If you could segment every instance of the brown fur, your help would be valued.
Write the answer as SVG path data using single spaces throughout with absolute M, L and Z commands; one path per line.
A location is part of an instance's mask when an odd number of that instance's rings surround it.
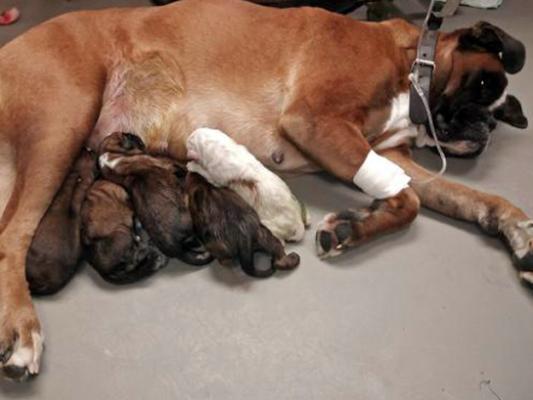
M 190 209 L 195 230 L 201 240 L 214 257 L 218 259 L 221 264 L 227 264 L 237 260 L 246 274 L 260 278 L 270 277 L 277 269 L 294 269 L 299 265 L 300 259 L 296 253 L 285 254 L 283 244 L 261 223 L 257 214 L 239 195 L 227 188 L 216 188 L 201 176 L 194 173 L 188 173 L 186 180 L 186 185 L 189 196 Z M 259 270 L 255 268 L 254 253 L 261 250 L 271 256 L 271 268 L 267 270 Z
M 74 274 L 82 255 L 82 246 L 80 238 L 81 220 L 80 211 L 87 191 L 94 181 L 97 171 L 95 153 L 83 149 L 75 163 L 40 223 L 33 238 L 26 260 L 26 277 L 32 294 L 42 295 L 55 293 L 67 284 Z
M 144 153 L 144 143 L 135 135 L 116 132 L 107 137 L 101 144 L 99 153 L 109 158 L 110 162 L 115 164 L 113 168 L 105 166 L 101 168 L 104 177 L 122 185 L 130 194 L 135 211 L 141 223 L 159 249 L 169 257 L 175 257 L 194 265 L 205 265 L 213 259 L 207 252 L 203 251 L 194 234 L 184 183 L 185 171 L 176 161 L 162 157 L 153 157 Z
M 346 182 L 355 174 L 369 150 L 368 140 L 382 132 L 391 99 L 408 86 L 407 74 L 415 55 L 417 28 L 400 21 L 366 23 L 314 9 L 274 10 L 234 0 L 184 0 L 165 8 L 139 8 L 81 12 L 64 15 L 34 28 L 0 49 L 0 115 L 3 121 L 0 136 L 0 176 L 6 177 L 7 192 L 1 194 L 0 203 L 5 205 L 0 221 L 0 353 L 7 356 L 16 339 L 23 346 L 32 347 L 31 333 L 41 329 L 27 289 L 24 265 L 31 238 L 89 133 L 94 132 L 91 142 L 94 148 L 107 134 L 116 131 L 140 133 L 149 152 L 162 153 L 185 160 L 185 139 L 196 127 L 207 126 L 224 130 L 269 167 L 284 174 L 324 169 Z M 441 34 L 438 45 L 436 78 L 432 96 L 455 90 L 462 77 L 471 70 L 502 67 L 494 55 L 477 51 L 457 51 L 458 33 Z M 360 231 L 375 234 L 404 226 L 413 219 L 419 203 L 409 189 L 371 211 L 372 216 Z M 484 196 L 467 190 L 464 202 Z M 276 163 L 272 154 L 283 154 L 283 162 Z M 355 242 L 357 229 L 349 233 L 351 242 Z M 433 190 L 440 191 L 450 188 L 436 184 Z M 503 203 L 505 216 L 510 203 Z
M 111 182 L 104 180 L 99 180 L 91 186 L 82 208 L 82 241 L 87 250 L 87 259 L 102 277 L 111 283 L 118 284 L 125 284 L 135 282 L 152 274 L 166 265 L 167 261 L 140 226 L 136 226 L 133 209 L 127 192 L 121 187 Z

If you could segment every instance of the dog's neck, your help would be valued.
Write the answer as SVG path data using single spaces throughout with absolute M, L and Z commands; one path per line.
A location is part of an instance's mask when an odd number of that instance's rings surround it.
M 417 48 L 421 32 L 421 28 L 402 20 L 395 19 L 381 23 L 388 28 L 400 53 L 400 59 L 397 67 L 401 78 L 398 87 L 400 92 L 395 95 L 407 91 L 409 85 L 409 75 L 417 55 Z M 441 95 L 445 89 L 450 75 L 452 63 L 452 54 L 457 45 L 457 34 L 453 33 L 449 33 L 439 32 L 436 46 L 435 61 L 435 69 L 433 75 L 431 90 L 431 97 L 435 98 Z

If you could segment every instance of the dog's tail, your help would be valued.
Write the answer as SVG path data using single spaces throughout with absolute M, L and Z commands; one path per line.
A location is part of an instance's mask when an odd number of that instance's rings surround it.
M 330 11 L 346 14 L 351 12 L 357 8 L 369 2 L 371 0 L 336 0 L 338 1 L 326 0 L 248 0 L 250 2 L 266 6 L 281 8 L 296 7 L 307 6 L 323 8 Z M 156 5 L 165 5 L 176 1 L 178 0 L 151 0 Z

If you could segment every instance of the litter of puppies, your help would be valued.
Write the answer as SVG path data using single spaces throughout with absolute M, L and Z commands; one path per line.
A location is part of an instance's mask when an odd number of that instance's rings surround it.
M 303 239 L 305 229 L 310 223 L 305 209 L 282 180 L 263 166 L 251 153 L 218 130 L 203 128 L 193 132 L 187 144 L 189 162 L 186 168 L 176 160 L 161 156 L 148 154 L 141 139 L 132 133 L 114 132 L 102 141 L 97 152 L 83 149 L 36 231 L 27 260 L 26 274 L 32 294 L 43 295 L 56 293 L 64 287 L 75 274 L 82 260 L 86 260 L 106 281 L 115 284 L 133 283 L 151 275 L 167 265 L 169 258 L 176 258 L 190 265 L 203 266 L 216 259 L 222 265 L 239 264 L 247 275 L 258 278 L 267 278 L 279 270 L 292 270 L 300 264 L 300 257 L 294 252 L 285 254 L 284 241 L 296 242 Z M 271 256 L 270 269 L 256 269 L 254 256 L 257 251 Z

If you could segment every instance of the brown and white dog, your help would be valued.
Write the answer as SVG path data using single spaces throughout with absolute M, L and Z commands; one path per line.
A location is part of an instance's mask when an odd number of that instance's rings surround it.
M 432 175 L 411 160 L 408 151 L 394 149 L 412 142 L 415 135 L 407 115 L 408 76 L 416 51 L 419 29 L 403 21 L 393 20 L 381 23 L 365 23 L 317 9 L 271 9 L 236 0 L 184 0 L 165 7 L 118 9 L 70 13 L 37 26 L 0 49 L 0 195 L 0 361 L 14 379 L 38 373 L 42 346 L 42 330 L 30 298 L 24 274 L 25 258 L 32 236 L 83 143 L 92 132 L 91 146 L 95 148 L 105 135 L 115 131 L 139 133 L 148 150 L 185 160 L 187 135 L 200 126 L 223 130 L 270 168 L 279 172 L 304 172 L 324 170 L 346 182 L 353 182 L 379 197 L 371 208 L 329 215 L 317 236 L 321 254 L 338 252 L 380 234 L 403 228 L 415 219 L 421 204 L 449 216 L 478 223 L 485 230 L 499 233 L 506 239 L 525 278 L 533 269 L 533 224 L 524 212 L 501 197 L 486 194 L 440 178 L 424 183 Z M 525 61 L 524 45 L 492 25 L 485 23 L 438 36 L 435 77 L 431 95 L 433 113 L 451 121 L 457 110 L 470 103 L 486 110 L 501 104 L 498 116 L 507 121 L 523 121 L 516 108 L 505 102 L 506 74 L 519 72 Z M 440 138 L 454 154 L 478 154 L 487 142 L 487 131 L 480 137 L 449 132 Z M 396 168 L 371 150 L 381 142 L 379 149 L 404 169 Z M 395 184 L 391 185 L 379 172 L 383 165 Z M 408 186 L 405 173 L 414 178 Z

